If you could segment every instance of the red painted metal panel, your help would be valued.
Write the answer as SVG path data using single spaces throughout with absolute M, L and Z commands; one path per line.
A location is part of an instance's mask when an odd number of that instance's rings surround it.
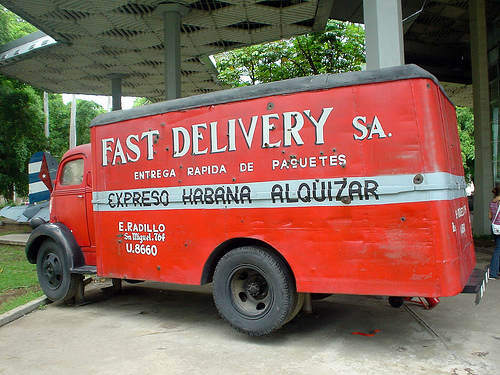
M 80 173 L 84 176 L 84 170 L 90 169 L 91 162 L 88 158 L 91 148 L 87 145 L 83 147 L 73 149 L 70 155 L 63 159 L 57 173 L 56 184 L 55 188 L 51 195 L 52 199 L 51 222 L 59 222 L 71 229 L 79 246 L 90 246 L 89 228 L 87 221 L 87 193 L 88 195 L 88 203 L 91 203 L 91 192 L 86 185 L 85 181 L 76 176 L 69 181 L 62 183 L 62 176 L 66 171 L 67 175 Z M 81 170 L 74 171 L 76 165 L 74 162 L 82 162 Z M 73 162 L 73 168 L 65 169 L 65 166 Z
M 72 232 L 84 255 L 86 264 L 96 265 L 94 215 L 92 208 L 91 164 L 92 156 L 90 143 L 73 148 L 63 158 L 55 181 L 55 189 L 52 194 L 51 222 L 59 222 L 67 226 Z M 82 177 L 76 185 L 74 184 L 65 185 L 61 183 L 62 176 L 65 164 L 78 159 L 84 160 L 84 167 Z

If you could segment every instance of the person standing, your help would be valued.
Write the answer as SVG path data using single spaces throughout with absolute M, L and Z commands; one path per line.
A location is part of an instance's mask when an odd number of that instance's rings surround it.
M 490 275 L 490 279 L 497 279 L 499 275 L 500 259 L 500 234 L 493 234 L 495 246 L 493 255 L 490 264 L 490 270 L 489 268 Z M 500 186 L 497 185 L 492 191 L 494 197 L 490 203 L 489 218 L 492 224 L 500 224 Z

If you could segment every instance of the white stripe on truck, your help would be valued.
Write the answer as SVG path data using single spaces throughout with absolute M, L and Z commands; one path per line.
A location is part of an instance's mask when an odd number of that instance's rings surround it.
M 97 191 L 93 192 L 93 206 L 95 211 L 128 211 L 151 210 L 195 209 L 248 208 L 304 207 L 379 205 L 417 202 L 451 200 L 466 196 L 465 188 L 466 184 L 463 177 L 442 172 L 418 175 L 392 175 L 368 177 L 349 177 L 343 178 L 270 181 L 213 185 L 197 185 L 158 187 L 124 190 Z

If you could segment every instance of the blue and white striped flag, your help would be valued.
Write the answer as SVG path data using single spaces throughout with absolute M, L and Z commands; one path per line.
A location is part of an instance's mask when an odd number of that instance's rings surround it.
M 28 168 L 29 178 L 29 204 L 50 199 L 50 194 L 52 190 L 52 182 L 56 177 L 58 164 L 51 154 L 47 152 L 40 151 L 34 154 L 30 159 Z

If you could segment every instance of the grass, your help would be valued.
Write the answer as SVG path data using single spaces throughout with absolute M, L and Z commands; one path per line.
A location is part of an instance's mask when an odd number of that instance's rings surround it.
M 37 279 L 36 269 L 36 265 L 28 263 L 24 253 L 24 247 L 20 246 L 0 245 L 0 314 L 4 313 L 8 311 L 24 304 L 43 295 Z

